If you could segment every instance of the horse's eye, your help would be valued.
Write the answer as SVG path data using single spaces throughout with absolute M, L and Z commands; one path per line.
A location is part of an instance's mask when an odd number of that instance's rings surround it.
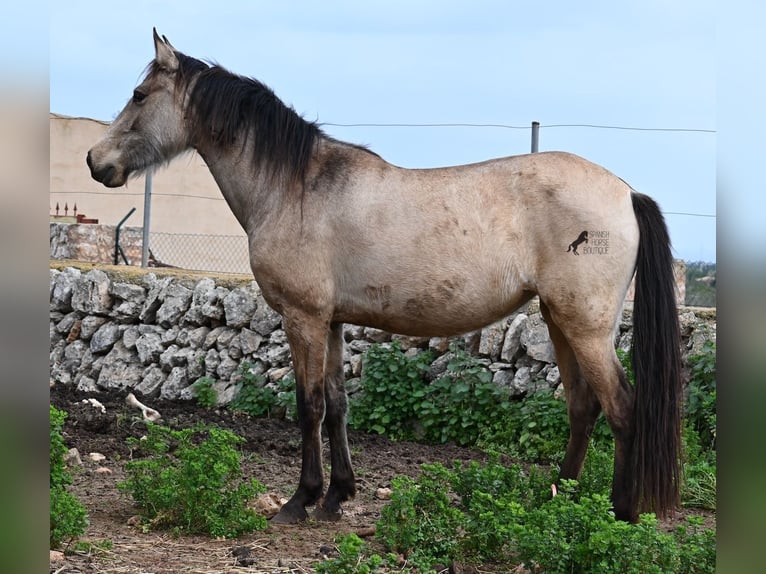
M 144 101 L 147 96 L 148 95 L 138 90 L 134 90 L 132 99 L 134 104 L 140 104 Z

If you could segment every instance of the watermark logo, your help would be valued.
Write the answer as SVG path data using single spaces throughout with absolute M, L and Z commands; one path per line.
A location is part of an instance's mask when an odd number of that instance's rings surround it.
M 567 252 L 572 252 L 574 256 L 585 255 L 604 255 L 608 254 L 609 248 L 609 231 L 605 230 L 583 230 L 575 240 L 568 245 Z

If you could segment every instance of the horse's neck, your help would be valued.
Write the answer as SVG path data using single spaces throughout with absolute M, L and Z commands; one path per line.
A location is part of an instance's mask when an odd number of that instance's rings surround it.
M 251 238 L 275 210 L 273 205 L 279 201 L 280 191 L 273 188 L 262 174 L 258 174 L 250 160 L 252 156 L 248 150 L 224 153 L 214 150 L 197 149 L 199 153 L 206 163 L 224 198 L 243 229 Z

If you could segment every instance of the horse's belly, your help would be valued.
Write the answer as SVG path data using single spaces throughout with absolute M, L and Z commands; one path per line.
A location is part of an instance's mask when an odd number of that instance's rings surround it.
M 477 293 L 473 296 L 463 293 L 457 293 L 447 282 L 434 289 L 417 293 L 399 295 L 390 288 L 369 288 L 364 296 L 337 309 L 335 320 L 348 323 L 373 327 L 393 333 L 415 336 L 452 336 L 481 328 L 507 315 L 532 297 L 533 293 L 521 290 L 516 291 L 512 294 L 499 292 L 491 293 Z

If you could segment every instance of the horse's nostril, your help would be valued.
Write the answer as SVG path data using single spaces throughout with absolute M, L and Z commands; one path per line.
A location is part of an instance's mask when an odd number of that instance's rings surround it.
M 92 170 L 93 168 L 91 156 L 91 152 L 90 149 L 87 153 L 86 158 L 86 163 L 88 167 Z

